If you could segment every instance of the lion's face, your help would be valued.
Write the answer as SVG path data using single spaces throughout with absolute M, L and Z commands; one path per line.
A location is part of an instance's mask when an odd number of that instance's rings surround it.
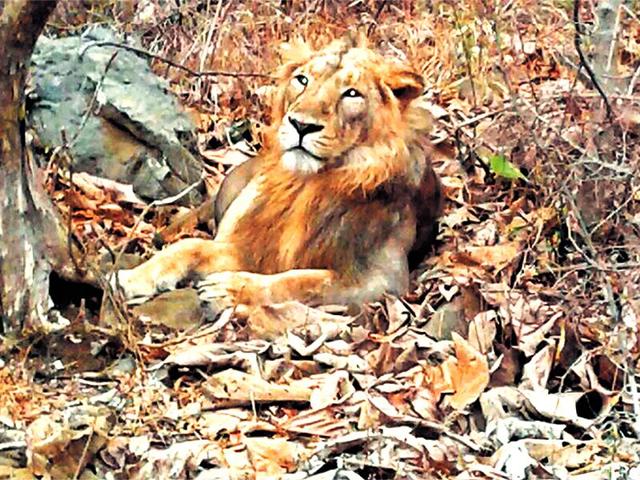
M 335 42 L 319 52 L 306 51 L 285 65 L 274 111 L 283 165 L 290 170 L 306 174 L 342 165 L 361 147 L 370 147 L 391 138 L 397 139 L 405 130 L 405 112 L 410 101 L 422 93 L 424 87 L 422 78 L 407 67 L 391 61 L 366 48 L 349 46 L 342 42 Z

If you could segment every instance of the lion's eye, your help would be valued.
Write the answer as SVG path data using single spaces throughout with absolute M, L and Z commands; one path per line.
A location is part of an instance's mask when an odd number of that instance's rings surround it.
M 297 82 L 303 86 L 307 86 L 309 81 L 307 77 L 305 75 L 299 74 L 294 77 Z
M 362 94 L 358 91 L 356 89 L 350 88 L 344 92 L 342 96 L 346 98 L 361 98 Z

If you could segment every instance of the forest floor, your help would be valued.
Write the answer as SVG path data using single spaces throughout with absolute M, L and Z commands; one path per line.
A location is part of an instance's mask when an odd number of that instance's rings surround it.
M 64 312 L 71 326 L 50 336 L 13 340 L 11 354 L 0 358 L 0 478 L 370 479 L 481 478 L 640 479 L 640 176 L 640 3 L 623 1 L 613 26 L 614 43 L 603 44 L 602 5 L 616 2 L 583 2 L 575 16 L 573 2 L 544 0 L 386 1 L 181 1 L 100 2 L 92 10 L 75 0 L 62 3 L 49 25 L 48 34 L 67 35 L 101 22 L 140 37 L 143 47 L 158 56 L 152 64 L 198 122 L 198 143 L 212 192 L 238 159 L 225 142 L 239 119 L 256 125 L 269 121 L 267 76 L 278 66 L 278 46 L 298 35 L 317 46 L 358 29 L 367 32 L 373 46 L 388 54 L 406 58 L 428 81 L 424 101 L 434 118 L 435 168 L 441 176 L 447 200 L 436 251 L 412 274 L 412 291 L 403 298 L 388 297 L 356 314 L 338 306 L 316 309 L 296 303 L 266 306 L 247 315 L 229 309 L 212 322 L 201 322 L 182 312 L 173 325 L 159 324 L 125 310 L 126 322 L 116 327 L 98 322 L 99 300 L 86 300 Z M 51 191 L 80 241 L 150 255 L 154 250 L 154 236 L 186 210 L 180 206 L 146 207 L 130 203 L 116 187 L 78 176 L 76 184 L 57 177 Z M 200 71 L 224 72 L 199 77 L 166 65 L 164 58 Z M 171 238 L 210 235 L 198 225 L 189 224 Z M 600 93 L 589 76 L 598 74 Z

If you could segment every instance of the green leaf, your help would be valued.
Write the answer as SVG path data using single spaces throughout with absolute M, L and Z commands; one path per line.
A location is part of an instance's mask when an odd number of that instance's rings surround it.
M 489 157 L 489 164 L 490 170 L 498 176 L 511 180 L 520 179 L 527 181 L 526 177 L 522 173 L 515 165 L 508 161 L 504 155 L 498 154 Z

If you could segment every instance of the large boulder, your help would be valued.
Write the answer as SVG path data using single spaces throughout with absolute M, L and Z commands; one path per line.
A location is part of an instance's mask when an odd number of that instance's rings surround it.
M 177 194 L 200 178 L 203 167 L 184 145 L 194 145 L 194 125 L 169 91 L 166 81 L 156 76 L 151 70 L 147 59 L 134 52 L 99 42 L 125 42 L 115 33 L 106 27 L 90 27 L 80 36 L 57 38 L 40 37 L 34 50 L 31 69 L 32 78 L 28 98 L 28 122 L 42 145 L 51 148 L 63 144 L 61 130 L 65 130 L 68 142 L 80 131 L 76 141 L 72 142 L 71 151 L 75 171 L 82 171 L 133 185 L 137 195 L 151 199 L 158 199 Z M 189 203 L 201 201 L 201 196 L 197 190 L 185 198 Z M 93 110 L 83 122 L 97 87 Z M 114 52 L 118 52 L 108 69 L 108 64 Z

